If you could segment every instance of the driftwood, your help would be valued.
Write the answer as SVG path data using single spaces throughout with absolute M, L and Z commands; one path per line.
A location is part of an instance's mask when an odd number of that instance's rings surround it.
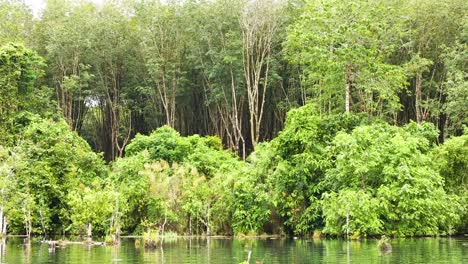
M 55 247 L 60 246 L 60 247 L 68 245 L 82 245 L 95 246 L 99 246 L 106 245 L 106 243 L 105 242 L 87 241 L 71 241 L 53 240 L 44 240 L 40 242 L 43 244 L 48 244 L 50 248 L 51 247 Z

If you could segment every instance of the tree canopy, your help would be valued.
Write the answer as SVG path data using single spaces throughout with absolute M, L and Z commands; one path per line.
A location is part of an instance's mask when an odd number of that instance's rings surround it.
M 467 47 L 467 2 L 460 0 L 436 1 L 423 0 L 287 1 L 278 0 L 140 1 L 109 0 L 97 5 L 90 1 L 49 1 L 41 13 L 35 15 L 22 0 L 0 0 L 0 232 L 30 235 L 100 235 L 112 240 L 123 234 L 163 234 L 168 231 L 192 235 L 278 234 L 307 236 L 315 232 L 330 236 L 364 237 L 385 234 L 395 236 L 427 236 L 459 234 L 467 231 L 468 207 L 467 174 L 468 170 L 466 53 Z

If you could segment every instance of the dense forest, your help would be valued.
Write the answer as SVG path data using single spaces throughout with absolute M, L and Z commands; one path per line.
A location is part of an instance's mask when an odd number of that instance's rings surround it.
M 242 235 L 262 234 L 354 236 L 360 237 L 384 234 L 395 236 L 426 236 L 468 233 L 468 76 L 468 2 L 461 0 L 434 1 L 430 0 L 190 0 L 166 1 L 144 0 L 109 0 L 98 4 L 84 0 L 48 0 L 45 9 L 36 15 L 22 0 L 0 0 L 0 232 L 5 233 L 48 236 L 85 234 L 117 237 L 121 234 L 173 233 L 192 235 Z

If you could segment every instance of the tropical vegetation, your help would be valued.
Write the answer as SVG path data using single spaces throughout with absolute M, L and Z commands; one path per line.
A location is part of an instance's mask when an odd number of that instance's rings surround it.
M 0 0 L 0 230 L 2 234 L 117 236 L 124 234 L 145 234 L 149 237 L 163 237 L 165 232 L 192 235 L 246 235 L 273 234 L 307 236 L 316 233 L 332 236 L 364 237 L 384 234 L 392 236 L 428 236 L 460 234 L 468 231 L 468 91 L 467 86 L 468 5 L 466 1 L 392 0 L 297 0 L 107 1 L 97 5 L 91 1 L 49 0 L 43 12 L 35 13 L 21 0 Z

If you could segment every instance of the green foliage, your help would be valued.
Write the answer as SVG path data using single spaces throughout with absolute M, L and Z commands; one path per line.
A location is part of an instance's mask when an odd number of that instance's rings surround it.
M 441 176 L 444 178 L 445 188 L 447 192 L 464 193 L 468 193 L 468 134 L 451 138 L 442 145 L 436 148 L 433 153 L 433 160 L 438 166 Z
M 352 85 L 354 97 L 360 102 L 353 107 L 357 110 L 380 115 L 390 113 L 394 113 L 400 109 L 398 94 L 404 87 L 405 77 L 402 67 L 388 63 L 388 57 L 395 47 L 394 42 L 401 30 L 402 25 L 397 8 L 398 1 L 348 1 L 329 0 L 325 1 L 308 1 L 303 7 L 301 16 L 289 28 L 285 47 L 289 61 L 303 66 L 305 84 L 312 89 L 313 97 L 317 99 L 322 111 L 342 112 L 344 101 L 345 85 Z
M 126 155 L 129 156 L 135 155 L 144 150 L 148 151 L 150 160 L 164 160 L 172 164 L 174 162 L 182 162 L 187 156 L 190 150 L 190 146 L 186 140 L 181 138 L 178 132 L 167 126 L 159 128 L 153 132 L 148 136 L 142 135 L 137 135 L 127 147 L 126 150 Z
M 114 210 L 114 206 L 116 197 L 116 193 L 110 190 L 107 190 L 99 181 L 95 181 L 88 187 L 83 185 L 75 187 L 72 192 L 69 192 L 66 198 L 69 209 L 71 224 L 67 229 L 71 229 L 70 233 L 79 234 L 86 234 L 86 229 L 88 225 L 91 225 L 93 232 L 100 234 L 105 234 L 109 227 L 110 226 L 111 216 Z
M 325 221 L 324 233 L 334 235 L 338 235 L 347 234 L 357 236 L 360 234 L 369 235 L 379 234 L 382 229 L 382 221 L 379 216 L 379 200 L 375 198 L 370 194 L 362 190 L 355 191 L 343 189 L 336 193 L 325 193 L 323 199 L 323 214 Z
M 263 226 L 267 223 L 270 218 L 271 212 L 271 203 L 268 190 L 266 184 L 258 181 L 248 172 L 246 171 L 244 175 L 236 179 L 233 187 L 232 208 L 233 213 L 232 218 L 232 223 L 234 234 L 256 234 L 261 232 Z
M 121 226 L 124 232 L 133 232 L 142 221 L 146 213 L 146 207 L 145 203 L 147 199 L 147 195 L 149 186 L 149 179 L 139 174 L 139 172 L 143 170 L 147 157 L 142 153 L 130 157 L 120 158 L 112 163 L 110 176 L 108 182 L 119 195 L 119 202 L 121 215 L 120 218 Z
M 195 226 L 200 226 L 203 232 L 210 233 L 214 230 L 218 232 L 231 232 L 223 227 L 229 222 L 230 191 L 228 186 L 231 182 L 231 175 L 242 163 L 231 153 L 222 149 L 221 141 L 215 137 L 201 137 L 197 135 L 186 137 L 182 137 L 173 129 L 166 126 L 153 131 L 149 136 L 137 135 L 133 141 L 127 146 L 126 157 L 118 160 L 113 165 L 113 180 L 119 187 L 128 207 L 128 211 L 132 214 L 131 218 L 124 217 L 124 229 L 145 228 L 143 227 L 160 228 L 166 224 L 178 232 L 189 232 L 192 225 L 192 231 L 199 232 Z
M 9 1 L 2 0 L 0 3 L 0 46 L 8 42 L 14 41 L 15 42 L 19 41 L 23 41 L 30 37 L 31 32 L 33 24 L 31 11 L 28 7 L 24 1 L 16 0 L 7 0 Z
M 197 135 L 186 137 L 181 137 L 179 133 L 167 126 L 165 126 L 157 129 L 148 136 L 138 135 L 135 138 L 126 148 L 126 155 L 131 156 L 146 150 L 149 155 L 149 159 L 154 161 L 165 160 L 170 164 L 177 163 L 188 162 L 195 167 L 201 173 L 209 177 L 213 176 L 216 172 L 229 170 L 231 165 L 236 162 L 233 154 L 227 152 L 222 149 L 222 145 L 219 139 L 215 137 L 201 137 Z
M 434 149 L 431 156 L 433 161 L 444 180 L 444 188 L 447 193 L 453 194 L 447 202 L 455 203 L 454 206 L 458 205 L 455 215 L 459 215 L 460 219 L 467 219 L 468 215 L 468 209 L 467 205 L 468 199 L 468 184 L 467 180 L 468 172 L 468 136 L 466 133 L 459 137 L 452 137 L 443 144 Z M 465 231 L 468 230 L 468 224 L 466 221 L 462 221 L 457 229 Z
M 39 87 L 39 79 L 44 74 L 42 69 L 45 65 L 42 58 L 37 55 L 34 51 L 30 50 L 19 44 L 10 43 L 0 47 L 0 143 L 10 145 L 14 143 L 15 139 L 14 135 L 19 132 L 16 128 L 17 124 L 17 120 L 23 117 L 25 111 L 29 111 L 37 113 L 43 113 L 50 109 L 48 103 L 49 95 L 47 89 Z
M 463 91 L 466 90 L 463 80 L 461 76 L 466 75 L 466 64 L 464 48 L 466 44 L 466 11 L 468 7 L 466 1 L 460 0 L 435 1 L 421 0 L 412 0 L 402 4 L 402 10 L 406 14 L 404 32 L 400 51 L 395 55 L 394 59 L 404 65 L 410 66 L 408 72 L 410 83 L 411 99 L 415 98 L 416 121 L 419 112 L 419 119 L 435 121 L 439 119 L 445 124 L 445 114 L 449 114 L 448 130 L 452 133 L 460 134 L 461 126 L 464 121 L 464 107 L 460 104 L 463 97 Z M 445 127 L 439 127 L 444 134 Z
M 464 156 L 460 147 L 464 144 L 447 142 L 447 146 L 432 154 L 437 142 L 437 131 L 431 123 L 420 124 L 412 123 L 403 128 L 389 125 L 383 122 L 353 115 L 318 116 L 312 104 L 289 112 L 284 130 L 272 142 L 260 146 L 249 158 L 253 168 L 243 175 L 252 175 L 258 199 L 238 199 L 245 205 L 250 205 L 250 213 L 261 212 L 261 208 L 272 215 L 279 214 L 283 222 L 286 231 L 298 234 L 310 234 L 316 229 L 323 229 L 324 234 L 335 235 L 344 235 L 349 227 L 349 235 L 373 235 L 385 233 L 400 236 L 410 236 L 450 234 L 458 230 L 466 211 L 463 201 L 463 196 L 448 194 L 444 189 L 444 180 L 437 171 L 446 167 L 447 173 L 459 180 L 462 178 Z M 271 203 L 262 204 L 258 202 L 265 192 L 272 198 Z M 432 155 L 438 155 L 441 162 L 433 163 Z M 451 149 L 452 157 L 447 157 L 445 148 Z M 239 186 L 249 186 L 239 179 Z M 446 185 L 445 190 L 455 190 L 450 185 Z M 245 217 L 245 222 L 250 221 L 249 217 Z M 457 167 L 455 171 L 447 169 Z M 448 160 L 455 162 L 446 164 Z M 241 222 L 244 227 L 249 225 Z M 349 222 L 347 227 L 346 218 Z
M 272 174 L 269 180 L 272 186 L 274 200 L 279 212 L 289 230 L 298 234 L 312 233 L 314 229 L 321 227 L 321 207 L 317 204 L 325 187 L 323 183 L 326 170 L 332 165 L 328 148 L 335 134 L 340 131 L 349 131 L 365 120 L 361 116 L 347 114 L 324 116 L 319 116 L 312 104 L 290 111 L 285 127 L 278 137 L 271 142 L 271 146 L 276 155 L 274 161 L 269 165 Z
M 334 152 L 335 158 L 335 167 L 327 171 L 327 177 L 333 189 L 340 189 L 344 187 L 376 188 L 385 183 L 395 179 L 384 178 L 382 173 L 393 174 L 399 174 L 395 171 L 400 167 L 402 163 L 417 166 L 429 163 L 425 154 L 429 151 L 430 141 L 423 135 L 428 134 L 434 134 L 434 130 L 433 126 L 429 126 L 426 134 L 421 127 L 413 123 L 403 129 L 385 124 L 376 124 L 369 126 L 362 126 L 357 128 L 350 133 L 340 133 L 335 137 L 332 151 Z M 435 136 L 431 139 L 435 142 Z
M 16 161 L 17 157 L 11 150 L 0 145 L 0 206 L 1 214 L 8 215 L 15 212 L 15 209 L 19 207 L 16 205 L 17 188 L 17 183 L 15 175 L 14 166 L 14 162 Z M 3 224 L 3 218 L 2 221 Z
M 21 140 L 14 150 L 20 158 L 14 165 L 18 189 L 31 196 L 35 204 L 33 215 L 33 225 L 38 228 L 42 226 L 41 219 L 45 222 L 45 227 L 48 232 L 58 233 L 70 223 L 71 217 L 67 204 L 68 194 L 73 192 L 81 186 L 90 186 L 95 179 L 107 177 L 107 170 L 101 156 L 93 152 L 87 143 L 74 132 L 71 132 L 65 121 L 57 121 L 40 119 L 27 126 L 21 136 Z M 12 230 L 21 230 L 22 226 L 16 226 L 12 224 Z
M 457 199 L 446 194 L 443 188 L 443 179 L 434 168 L 429 155 L 431 144 L 426 135 L 434 135 L 433 126 L 419 126 L 415 124 L 411 124 L 404 128 L 395 127 L 385 124 L 375 124 L 368 126 L 362 126 L 355 129 L 350 133 L 339 133 L 334 140 L 332 151 L 335 158 L 335 166 L 327 171 L 327 180 L 333 190 L 341 190 L 345 188 L 365 191 L 380 202 L 374 209 L 379 213 L 379 218 L 383 225 L 382 232 L 397 235 L 430 235 L 453 232 L 453 228 L 460 220 L 459 210 L 460 205 Z M 374 222 L 375 214 L 370 214 L 369 222 Z M 328 229 L 336 232 L 338 227 Z
M 15 233 L 82 234 L 90 223 L 96 234 L 143 233 L 162 235 L 163 230 L 189 234 L 239 234 L 284 233 L 306 236 L 318 229 L 329 235 L 368 235 L 385 234 L 406 236 L 450 234 L 467 231 L 468 199 L 466 178 L 467 166 L 467 137 L 462 131 L 467 122 L 466 85 L 467 4 L 464 0 L 357 1 L 317 0 L 300 2 L 226 0 L 204 1 L 107 1 L 98 7 L 89 1 L 49 1 L 42 15 L 33 23 L 31 12 L 21 0 L 0 1 L 0 208 L 9 221 L 8 232 Z M 96 154 L 78 133 L 104 154 L 110 165 L 106 166 L 100 154 Z M 353 114 L 341 114 L 345 99 L 349 101 Z M 36 49 L 43 59 L 34 51 L 12 41 L 20 41 Z
M 468 54 L 468 18 L 465 17 L 462 21 L 461 30 L 455 46 L 449 49 L 448 49 L 445 60 L 448 70 L 448 77 L 445 85 L 447 86 L 447 107 L 446 111 L 451 119 L 451 129 L 456 133 L 461 131 L 463 126 L 468 125 L 468 117 L 466 113 L 466 104 L 468 93 L 467 68 Z

